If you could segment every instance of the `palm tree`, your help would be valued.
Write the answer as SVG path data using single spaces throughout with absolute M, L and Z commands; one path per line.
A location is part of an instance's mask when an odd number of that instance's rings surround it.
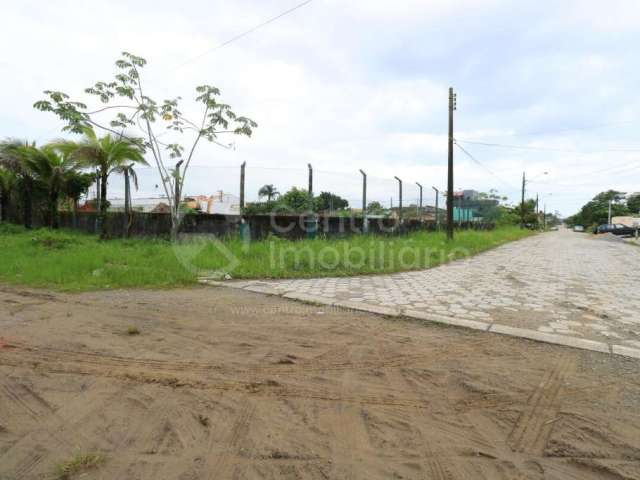
M 4 222 L 8 220 L 8 211 L 10 198 L 11 194 L 15 187 L 17 182 L 16 176 L 14 172 L 5 168 L 0 168 L 0 221 Z
M 133 181 L 134 188 L 138 191 L 138 178 L 135 170 L 134 169 L 134 162 L 129 164 L 124 164 L 116 168 L 115 171 L 124 175 L 125 183 L 125 206 L 124 206 L 126 221 L 125 235 L 128 237 L 132 221 L 132 209 L 131 186 L 131 181 Z
M 59 221 L 58 208 L 61 197 L 65 195 L 67 183 L 69 176 L 77 171 L 77 165 L 64 154 L 59 153 L 55 145 L 47 145 L 40 148 L 27 148 L 24 153 L 26 165 L 33 173 L 38 184 L 46 193 L 48 212 L 48 225 L 55 229 L 59 228 Z
M 20 193 L 22 198 L 23 220 L 25 228 L 30 229 L 32 225 L 33 198 L 36 193 L 36 184 L 34 172 L 29 167 L 27 160 L 29 152 L 36 149 L 35 142 L 29 142 L 25 140 L 13 139 L 8 139 L 0 143 L 0 165 L 13 172 L 16 178 L 16 186 Z
M 267 184 L 260 188 L 259 192 L 258 192 L 260 197 L 267 197 L 267 202 L 270 203 L 272 199 L 280 195 L 280 194 L 277 189 L 273 184 Z
M 101 231 L 100 238 L 105 240 L 108 236 L 107 213 L 108 204 L 107 199 L 107 183 L 109 175 L 127 162 L 147 164 L 143 156 L 143 149 L 137 144 L 124 137 L 113 137 L 107 134 L 99 139 L 91 128 L 85 128 L 84 133 L 84 138 L 81 142 L 61 141 L 56 143 L 57 147 L 63 151 L 68 152 L 71 159 L 78 161 L 80 165 L 88 167 L 96 167 L 99 173 L 100 183 L 100 215 Z

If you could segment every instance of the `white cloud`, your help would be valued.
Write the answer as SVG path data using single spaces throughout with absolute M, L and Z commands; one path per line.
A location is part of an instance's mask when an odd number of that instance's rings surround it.
M 201 166 L 191 184 L 194 191 L 237 190 L 237 172 L 227 167 L 248 161 L 252 193 L 261 183 L 276 183 L 281 190 L 306 183 L 306 164 L 310 161 L 319 172 L 317 177 L 317 190 L 330 190 L 357 201 L 359 194 L 359 167 L 367 170 L 375 187 L 370 194 L 386 201 L 397 191 L 393 175 L 400 175 L 408 184 L 445 185 L 447 88 L 452 83 L 460 93 L 455 136 L 471 140 L 600 152 L 610 145 L 638 145 L 635 125 L 603 129 L 596 125 L 636 120 L 640 101 L 635 90 L 640 74 L 631 46 L 637 43 L 640 8 L 635 1 L 518 2 L 491 0 L 404 0 L 400 2 L 318 0 L 234 43 L 200 57 L 211 48 L 295 4 L 287 0 L 206 1 L 202 0 L 85 3 L 68 0 L 56 2 L 31 0 L 4 5 L 0 42 L 5 46 L 0 61 L 3 88 L 0 94 L 0 135 L 28 137 L 43 141 L 59 135 L 57 120 L 30 107 L 44 89 L 55 88 L 78 94 L 95 80 L 110 78 L 117 55 L 125 48 L 149 59 L 146 75 L 149 90 L 159 96 L 184 96 L 186 113 L 198 113 L 189 103 L 195 84 L 211 83 L 221 87 L 223 100 L 260 123 L 252 139 L 236 139 L 235 151 L 206 144 L 194 162 Z M 484 168 L 456 150 L 456 186 L 486 190 L 495 187 L 516 197 L 521 172 L 551 171 L 546 184 L 533 185 L 567 215 L 599 191 L 609 188 L 631 189 L 639 172 L 621 170 L 631 159 L 630 154 L 608 153 L 578 156 L 565 152 L 525 151 L 468 146 Z M 609 173 L 581 176 L 604 166 L 617 167 Z M 154 191 L 155 180 L 149 171 L 143 187 Z M 598 128 L 568 131 L 572 128 L 592 125 Z

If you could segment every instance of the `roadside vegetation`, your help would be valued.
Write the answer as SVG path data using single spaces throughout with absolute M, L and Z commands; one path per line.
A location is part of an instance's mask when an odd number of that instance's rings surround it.
M 599 225 L 608 223 L 609 213 L 611 213 L 611 217 L 624 216 L 637 216 L 640 212 L 640 192 L 627 194 L 627 193 L 614 190 L 609 190 L 598 194 L 581 208 L 579 212 L 572 216 L 568 217 L 565 221 L 569 226 L 582 225 L 588 231 Z
M 2 224 L 0 230 L 0 282 L 70 291 L 125 288 L 159 288 L 193 285 L 201 275 L 226 274 L 235 279 L 274 278 L 296 278 L 397 272 L 432 267 L 448 261 L 477 253 L 532 234 L 529 230 L 505 226 L 491 231 L 458 231 L 454 242 L 447 242 L 444 233 L 421 232 L 400 236 L 354 236 L 342 239 L 322 239 L 290 241 L 273 237 L 247 244 L 236 238 L 220 242 L 206 241 L 177 244 L 166 240 L 145 238 L 102 241 L 93 236 L 64 230 L 28 230 L 14 225 Z

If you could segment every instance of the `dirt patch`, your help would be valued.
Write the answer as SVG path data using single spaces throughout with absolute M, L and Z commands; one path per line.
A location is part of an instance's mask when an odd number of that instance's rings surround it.
M 350 478 L 385 479 L 640 479 L 640 361 L 509 338 L 298 303 L 235 290 L 203 288 L 175 291 L 120 291 L 70 296 L 0 288 L 0 338 L 0 478 L 51 478 L 57 465 L 84 452 L 102 456 L 106 460 L 81 478 L 192 479 L 260 478 L 321 479 Z M 138 335 L 122 334 L 134 326 Z

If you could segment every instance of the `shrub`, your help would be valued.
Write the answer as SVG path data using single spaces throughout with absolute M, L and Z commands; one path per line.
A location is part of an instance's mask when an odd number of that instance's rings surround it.
M 16 234 L 23 233 L 25 232 L 25 228 L 21 226 L 8 223 L 0 223 L 0 234 Z
M 73 236 L 61 233 L 56 233 L 44 230 L 36 231 L 32 241 L 33 245 L 53 249 L 62 249 L 78 243 L 78 239 Z

